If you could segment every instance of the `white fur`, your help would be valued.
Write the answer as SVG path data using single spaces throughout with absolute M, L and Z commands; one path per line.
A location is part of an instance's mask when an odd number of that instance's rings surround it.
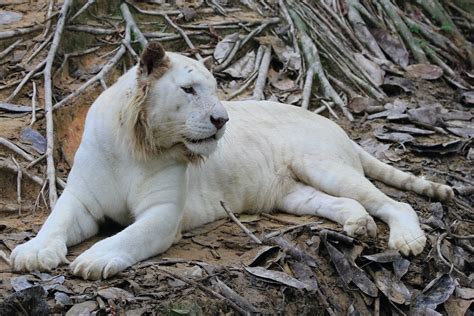
M 107 278 L 137 262 L 165 251 L 173 242 L 179 233 L 226 216 L 219 203 L 223 200 L 233 212 L 269 211 L 276 209 L 295 214 L 312 214 L 329 218 L 341 224 L 350 235 L 376 235 L 376 226 L 371 215 L 377 216 L 387 223 L 391 230 L 389 246 L 405 253 L 420 254 L 427 240 L 419 226 L 417 215 L 409 205 L 393 201 L 373 186 L 364 176 L 372 164 L 339 126 L 329 120 L 296 107 L 265 101 L 225 102 L 226 111 L 217 99 L 215 79 L 199 63 L 177 54 L 168 54 L 171 61 L 169 70 L 152 84 L 146 103 L 150 128 L 160 127 L 162 147 L 154 156 L 141 159 L 132 153 L 130 131 L 123 123 L 123 118 L 137 89 L 136 68 L 132 69 L 96 100 L 88 115 L 84 135 L 68 180 L 68 185 L 36 238 L 15 248 L 11 256 L 12 266 L 17 270 L 50 270 L 66 260 L 67 247 L 78 243 L 98 233 L 98 223 L 108 217 L 128 227 L 119 233 L 97 243 L 74 260 L 71 265 L 72 272 L 87 279 Z M 199 139 L 215 135 L 219 139 L 224 129 L 217 131 L 209 121 L 209 115 L 227 116 L 226 109 L 230 118 L 223 139 L 200 144 L 186 143 L 185 138 Z M 183 156 L 183 141 L 187 151 L 206 156 L 213 152 L 208 159 L 188 165 Z M 197 93 L 194 97 L 181 91 L 181 86 L 194 86 Z M 429 182 L 422 180 L 420 185 L 431 186 Z M 376 165 L 376 170 L 392 167 Z

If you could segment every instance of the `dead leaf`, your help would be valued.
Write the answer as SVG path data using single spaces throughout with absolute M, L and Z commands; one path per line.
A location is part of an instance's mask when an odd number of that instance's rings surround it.
M 377 297 L 378 295 L 378 290 L 376 286 L 368 276 L 365 272 L 365 271 L 360 268 L 354 264 L 352 267 L 353 275 L 352 282 L 363 292 L 368 295 L 372 297 Z
M 302 263 L 298 261 L 290 261 L 291 270 L 298 280 L 302 281 L 303 282 L 308 285 L 308 290 L 311 291 L 317 290 L 319 286 L 315 275 L 312 269 L 305 264 Z
M 468 300 L 459 299 L 452 297 L 450 297 L 443 305 L 446 311 L 449 316 L 461 316 L 470 315 L 467 313 L 472 303 L 473 304 L 474 303 L 474 299 Z
M 413 93 L 415 90 L 415 86 L 414 86 L 412 81 L 406 78 L 399 77 L 393 76 L 388 76 L 390 77 L 385 77 L 383 84 L 380 86 L 383 90 L 385 92 L 390 96 L 397 95 L 404 93 L 409 94 Z
M 183 14 L 185 21 L 187 21 L 188 22 L 193 20 L 197 17 L 197 13 L 195 9 L 188 7 L 183 7 L 178 10 Z
M 474 299 L 474 289 L 472 288 L 462 287 L 458 286 L 457 288 L 456 286 L 455 293 L 456 297 L 464 299 Z
M 73 306 L 67 311 L 65 315 L 67 316 L 86 315 L 90 315 L 98 306 L 97 302 L 95 301 L 86 301 L 81 303 L 80 303 Z
M 7 112 L 19 113 L 30 112 L 32 111 L 32 107 L 28 106 L 18 105 L 4 102 L 0 102 L 0 110 Z
M 409 56 L 408 52 L 402 42 L 397 38 L 393 36 L 385 30 L 380 28 L 371 28 L 370 31 L 382 49 L 395 63 L 399 64 L 402 68 L 406 68 L 409 60 Z
M 424 125 L 435 126 L 444 126 L 443 113 L 444 109 L 441 104 L 436 103 L 430 106 L 426 106 L 419 108 L 407 110 L 408 118 L 411 122 L 421 123 Z
M 46 139 L 42 134 L 35 130 L 29 127 L 27 127 L 22 130 L 21 135 L 21 141 L 32 145 L 32 148 L 36 150 L 38 153 L 43 154 L 46 152 Z
M 427 130 L 418 128 L 413 125 L 406 124 L 406 125 L 391 124 L 387 124 L 383 126 L 389 130 L 399 132 L 408 133 L 414 135 L 430 135 L 435 134 L 435 132 L 431 130 Z
M 351 265 L 345 255 L 335 247 L 331 243 L 327 241 L 327 237 L 326 234 L 321 234 L 320 232 L 320 236 L 330 256 L 330 258 L 342 280 L 348 285 L 352 281 L 353 277 L 353 273 Z
M 97 294 L 107 300 L 110 299 L 121 302 L 129 302 L 134 301 L 135 298 L 133 294 L 123 289 L 115 287 L 111 287 L 103 289 L 97 291 Z
M 239 33 L 237 32 L 228 35 L 221 40 L 216 46 L 213 54 L 214 58 L 219 64 L 223 62 L 239 39 Z
M 363 149 L 378 159 L 382 161 L 398 161 L 401 159 L 397 154 L 390 150 L 390 144 L 385 144 L 380 142 L 375 139 L 371 138 L 364 139 L 359 144 Z
M 374 130 L 374 134 L 377 139 L 382 140 L 400 143 L 402 144 L 408 142 L 412 142 L 415 138 L 409 134 L 405 133 L 401 133 L 397 132 L 391 133 L 386 132 L 383 126 L 379 126 Z
M 413 78 L 418 78 L 428 80 L 435 80 L 439 78 L 443 75 L 443 71 L 441 67 L 435 65 L 429 64 L 411 64 L 413 65 L 409 65 L 406 69 L 407 76 Z
M 384 293 L 386 297 L 395 303 L 400 304 L 408 304 L 411 298 L 411 294 L 407 287 L 401 281 L 397 280 L 391 272 L 382 267 L 382 268 L 374 273 L 375 283 L 380 290 Z
M 33 286 L 17 292 L 5 298 L 0 304 L 0 315 L 19 315 L 19 311 L 22 311 L 21 315 L 25 314 L 28 315 L 34 315 L 43 316 L 49 315 L 49 308 L 46 299 L 46 293 L 41 286 Z
M 294 278 L 283 272 L 271 270 L 266 269 L 262 267 L 245 267 L 245 270 L 251 274 L 257 277 L 262 278 L 268 281 L 275 282 L 292 287 L 298 289 L 306 289 L 310 286 Z
M 404 101 L 397 99 L 392 103 L 388 103 L 384 105 L 385 111 L 380 112 L 372 114 L 367 117 L 369 120 L 377 118 L 385 117 L 389 120 L 395 120 L 408 117 L 405 113 L 408 107 L 408 104 Z
M 399 281 L 408 271 L 408 269 L 410 265 L 411 264 L 409 260 L 400 257 L 400 258 L 397 259 L 393 261 L 393 266 L 395 274 L 395 275 Z
M 54 294 L 56 304 L 62 306 L 72 305 L 73 304 L 71 298 L 66 293 L 60 292 L 56 292 L 55 295 Z
M 234 78 L 246 78 L 250 76 L 254 71 L 256 55 L 254 50 L 252 50 L 249 52 L 230 66 L 221 72 L 228 74 Z
M 31 287 L 35 285 L 29 281 L 33 281 L 32 280 L 33 277 L 30 275 L 20 275 L 22 276 L 12 278 L 10 281 L 10 283 L 15 291 L 17 292 Z
M 271 264 L 279 260 L 280 256 L 280 248 L 276 246 L 263 246 L 258 252 L 254 258 L 254 259 L 247 265 L 251 267 L 260 266 L 264 266 L 268 268 Z
M 437 306 L 443 303 L 451 296 L 454 291 L 456 286 L 456 282 L 449 274 L 444 274 L 430 282 L 427 286 L 422 293 L 416 296 L 411 306 L 412 310 L 436 309 Z
M 436 154 L 443 155 L 447 154 L 456 153 L 460 151 L 466 144 L 466 142 L 460 139 L 455 139 L 457 140 L 452 140 L 447 142 L 437 143 L 420 143 L 422 142 L 410 143 L 409 145 L 412 150 L 419 153 L 428 154 Z
M 377 102 L 373 99 L 368 97 L 355 97 L 350 100 L 350 101 L 347 106 L 354 113 L 359 113 L 364 112 L 367 108 L 371 107 L 376 106 Z
M 377 64 L 364 57 L 363 55 L 359 53 L 355 53 L 354 55 L 353 53 L 354 58 L 358 64 L 359 65 L 365 70 L 373 82 L 378 86 L 379 86 L 384 83 L 384 79 L 385 73 Z
M 461 96 L 461 101 L 465 104 L 470 106 L 474 105 L 474 91 L 466 91 L 468 92 L 464 92 Z

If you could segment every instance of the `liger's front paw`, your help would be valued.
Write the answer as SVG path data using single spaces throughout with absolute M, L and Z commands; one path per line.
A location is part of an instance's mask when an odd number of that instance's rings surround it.
M 10 259 L 12 268 L 17 271 L 32 271 L 36 270 L 43 271 L 49 271 L 57 266 L 61 263 L 70 263 L 66 258 L 67 250 L 66 244 L 62 241 L 53 238 L 49 239 L 41 239 L 35 238 L 16 247 L 11 254 Z
M 125 269 L 136 262 L 129 256 L 116 250 L 101 247 L 100 242 L 91 248 L 83 253 L 72 262 L 70 269 L 73 274 L 81 277 L 87 280 L 92 280 L 105 279 L 110 277 Z
M 350 236 L 355 237 L 359 237 L 368 236 L 373 238 L 376 237 L 377 231 L 377 227 L 374 220 L 368 213 L 359 217 L 349 218 L 345 223 L 343 228 L 346 233 Z
M 403 223 L 405 224 L 390 225 L 390 235 L 388 244 L 389 248 L 398 250 L 405 255 L 409 255 L 411 252 L 414 256 L 420 254 L 423 250 L 427 240 L 424 233 L 421 229 L 418 224 L 412 223 Z

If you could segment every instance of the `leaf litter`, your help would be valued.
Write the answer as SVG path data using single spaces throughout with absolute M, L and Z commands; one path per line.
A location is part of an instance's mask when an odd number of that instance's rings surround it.
M 0 292 L 4 299 L 0 300 L 0 315 L 19 309 L 38 315 L 53 313 L 74 315 L 74 314 L 116 314 L 130 311 L 131 314 L 168 313 L 181 315 L 227 313 L 232 310 L 240 313 L 327 313 L 331 315 L 440 313 L 463 316 L 474 299 L 471 280 L 473 264 L 472 195 L 457 196 L 455 202 L 443 206 L 412 194 L 402 195 L 405 202 L 415 205 L 430 241 L 422 256 L 403 258 L 399 253 L 386 250 L 387 228 L 381 223 L 377 239 L 351 238 L 341 233 L 342 228 L 327 220 L 314 225 L 296 225 L 289 229 L 288 220 L 300 223 L 301 219 L 278 213 L 279 220 L 252 215 L 241 216 L 241 221 L 259 236 L 278 233 L 266 240 L 264 246 L 250 245 L 247 236 L 234 227 L 234 223 L 222 220 L 183 234 L 184 239 L 158 258 L 152 258 L 125 271 L 108 281 L 88 282 L 71 276 L 65 265 L 49 273 L 13 274 L 2 261 Z M 406 46 L 386 17 L 365 2 L 358 6 L 359 1 L 342 1 L 339 9 L 327 5 L 329 2 L 314 2 L 315 9 L 305 3 L 294 3 L 286 8 L 291 19 L 294 14 L 303 16 L 305 21 L 317 21 L 310 26 L 310 35 L 319 47 L 326 74 L 337 89 L 337 94 L 355 116 L 355 122 L 337 121 L 354 139 L 379 159 L 393 163 L 400 168 L 427 177 L 436 177 L 451 185 L 473 185 L 472 155 L 473 120 L 472 104 L 474 100 L 470 76 L 461 77 L 450 68 L 459 68 L 454 64 L 431 64 L 414 61 L 410 46 Z M 283 22 L 287 19 L 282 6 L 248 0 L 242 2 L 252 10 L 235 9 L 223 0 L 197 4 L 194 8 L 180 7 L 175 20 L 181 27 L 200 27 L 210 36 L 203 41 L 194 33 L 188 32 L 197 49 L 187 49 L 186 46 L 175 46 L 177 51 L 214 57 L 215 66 L 228 64 L 216 73 L 223 96 L 237 92 L 236 98 L 249 98 L 262 63 L 263 46 L 272 47 L 264 97 L 297 105 L 303 103 L 305 75 L 311 65 L 295 42 L 301 34 L 298 25 L 293 25 L 294 30 Z M 16 142 L 34 155 L 43 153 L 45 149 L 42 123 L 32 124 L 28 120 L 33 110 L 32 93 L 19 94 L 13 102 L 0 102 L 1 132 L 16 135 Z M 20 232 L 29 229 L 35 232 L 48 213 L 29 214 L 14 218 L 9 212 L 5 222 L 0 223 L 0 251 L 10 252 L 14 246 L 25 241 L 35 233 Z M 88 56 L 81 58 L 81 63 L 68 63 L 67 85 L 56 85 L 58 101 L 80 85 L 80 82 L 103 69 L 104 59 Z M 372 36 L 372 48 L 380 47 L 383 58 L 355 49 L 357 42 L 339 22 L 357 7 L 364 19 L 368 19 L 364 25 Z M 309 92 L 311 111 L 337 113 L 337 97 L 319 90 L 319 82 Z M 19 46 L 2 72 L 2 85 L 20 74 L 12 63 L 27 58 L 31 52 Z M 6 201 L 16 201 L 15 183 L 4 177 Z M 202 14 L 201 8 L 226 11 L 235 22 L 228 22 L 222 16 Z M 42 198 L 27 184 L 24 200 L 34 204 Z M 18 9 L 25 17 L 14 23 L 26 23 L 32 18 L 20 3 L 8 6 L 13 10 Z M 70 260 L 103 236 L 73 248 Z M 100 91 L 92 89 L 83 102 L 90 104 Z M 164 8 L 153 2 L 137 5 L 144 9 Z M 22 121 L 22 128 L 8 127 L 11 119 Z M 465 276 L 452 272 L 439 257 L 440 256 Z M 265 24 L 269 16 L 280 16 L 279 23 Z M 111 36 L 99 40 L 110 44 L 121 39 Z M 60 160 L 60 174 L 64 178 L 68 167 Z M 6 100 L 11 91 L 1 86 L 0 94 Z M 140 27 L 151 28 L 149 22 L 140 21 Z M 306 222 L 316 222 L 319 218 L 304 218 Z M 33 172 L 42 173 L 40 163 Z M 331 38 L 333 31 L 340 30 L 338 36 Z M 5 150 L 0 153 L 6 157 L 12 153 Z M 423 14 L 420 9 L 409 17 Z M 64 128 L 58 118 L 58 129 Z M 12 77 L 3 77 L 4 70 Z M 29 71 L 33 64 L 24 66 Z M 40 118 L 43 110 L 37 109 Z

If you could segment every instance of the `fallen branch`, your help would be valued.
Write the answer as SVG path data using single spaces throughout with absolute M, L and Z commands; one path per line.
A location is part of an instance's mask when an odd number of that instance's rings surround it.
M 187 35 L 186 32 L 171 20 L 168 15 L 164 14 L 163 16 L 170 25 L 171 26 L 178 31 L 178 32 L 182 37 L 185 41 L 189 48 L 191 49 L 198 60 L 202 60 L 203 59 L 201 55 L 198 52 L 198 50 L 193 44 Z
M 49 186 L 49 203 L 52 210 L 58 197 L 56 186 L 56 172 L 54 162 L 54 137 L 53 106 L 52 99 L 53 97 L 51 73 L 55 55 L 59 45 L 66 20 L 67 15 L 69 8 L 72 3 L 72 0 L 65 0 L 61 9 L 51 47 L 47 55 L 44 73 L 44 91 L 46 119 L 47 147 L 46 151 L 47 157 L 47 171 Z
M 41 25 L 37 25 L 35 26 L 24 28 L 19 28 L 14 30 L 8 31 L 4 31 L 0 32 L 0 39 L 6 39 L 18 36 L 32 33 L 43 29 L 43 26 Z
M 89 0 L 69 19 L 69 22 L 72 22 L 74 20 L 86 10 L 93 4 L 97 1 L 95 0 Z
M 25 76 L 23 78 L 15 89 L 12 93 L 6 100 L 6 102 L 11 102 L 21 90 L 24 85 L 28 82 L 30 78 L 42 68 L 46 65 L 47 60 L 44 60 L 41 62 L 34 68 Z
M 18 211 L 18 215 L 21 215 L 22 211 L 21 185 L 22 177 L 22 170 L 20 166 L 14 157 L 12 155 L 12 159 L 17 168 L 17 195 Z
M 34 157 L 32 156 L 16 145 L 8 140 L 2 137 L 0 137 L 0 144 L 4 146 L 18 154 L 27 160 L 30 161 L 34 160 Z
M 126 27 L 131 29 L 131 30 L 136 37 L 142 49 L 144 49 L 148 42 L 147 40 L 141 31 L 138 27 L 130 11 L 126 2 L 125 2 L 120 5 L 120 9 L 124 18 L 126 22 Z
M 244 91 L 248 88 L 253 81 L 257 78 L 258 74 L 258 72 L 254 72 L 239 89 L 234 92 L 225 98 L 226 101 L 231 100 L 242 93 Z
M 223 201 L 220 201 L 220 203 L 222 207 L 231 219 L 250 237 L 254 242 L 258 244 L 262 244 L 262 241 L 246 228 L 235 216 L 231 211 L 227 209 Z
M 0 59 L 1 59 L 6 56 L 12 51 L 16 48 L 15 47 L 19 45 L 23 40 L 24 39 L 19 39 L 16 41 L 1 52 L 0 53 Z
M 69 102 L 81 94 L 87 89 L 95 83 L 103 81 L 108 72 L 114 68 L 115 66 L 121 59 L 127 50 L 126 46 L 123 42 L 130 43 L 130 28 L 131 27 L 127 26 L 125 32 L 125 37 L 116 54 L 102 67 L 101 71 L 91 78 L 85 83 L 77 89 L 72 93 L 53 106 L 53 111 L 64 106 Z
M 270 65 L 271 59 L 271 53 L 272 51 L 271 46 L 265 46 L 264 51 L 257 78 L 253 94 L 253 99 L 257 100 L 261 100 L 265 99 L 264 92 L 264 90 Z

